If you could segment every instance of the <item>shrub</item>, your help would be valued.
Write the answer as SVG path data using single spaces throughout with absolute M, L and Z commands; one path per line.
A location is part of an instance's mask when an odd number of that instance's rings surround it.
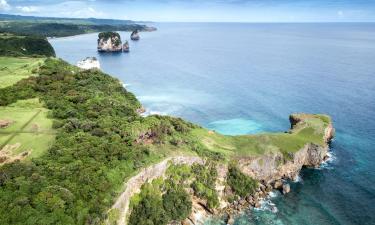
M 163 196 L 163 204 L 165 212 L 169 219 L 178 221 L 182 220 L 186 218 L 190 215 L 192 206 L 192 203 L 190 197 L 186 191 L 181 188 L 176 188 L 178 189 L 171 189 L 166 192 Z
M 236 166 L 232 165 L 229 166 L 228 173 L 227 182 L 234 192 L 241 197 L 245 197 L 250 194 L 254 193 L 256 188 L 258 185 L 257 181 L 246 175 L 241 172 Z

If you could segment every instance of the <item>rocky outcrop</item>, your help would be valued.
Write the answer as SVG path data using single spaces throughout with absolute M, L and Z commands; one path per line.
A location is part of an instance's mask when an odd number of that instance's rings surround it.
M 98 44 L 97 48 L 99 52 L 120 52 L 123 50 L 122 45 L 122 43 L 120 35 L 116 32 L 101 32 L 103 33 L 99 33 L 97 42 Z
M 309 167 L 318 167 L 327 158 L 328 148 L 328 144 L 332 139 L 334 135 L 334 127 L 327 116 L 327 124 L 325 124 L 323 133 L 323 144 L 320 145 L 312 143 L 308 143 L 302 148 L 294 153 L 289 154 L 287 157 L 280 153 L 270 153 L 259 156 L 244 158 L 238 158 L 238 165 L 242 172 L 260 181 L 259 186 L 254 194 L 250 195 L 243 199 L 238 199 L 231 203 L 226 201 L 227 197 L 233 194 L 229 187 L 224 187 L 225 191 L 220 191 L 220 182 L 217 183 L 217 189 L 220 202 L 220 206 L 214 215 L 228 215 L 227 219 L 227 224 L 232 221 L 233 216 L 250 207 L 261 207 L 260 201 L 268 195 L 272 190 L 276 189 L 285 194 L 289 193 L 292 190 L 287 180 L 296 180 L 300 171 L 304 166 Z M 292 129 L 302 127 L 303 123 L 306 122 L 305 119 L 311 119 L 311 115 L 305 114 L 295 114 L 290 117 L 291 119 Z M 219 179 L 220 179 L 220 173 L 226 170 L 222 167 L 222 171 L 218 168 Z M 221 178 L 226 176 L 222 173 Z
M 130 40 L 136 41 L 140 39 L 140 36 L 138 30 L 136 30 L 132 32 L 130 38 L 132 39 Z
M 272 183 L 281 179 L 288 179 L 295 180 L 303 166 L 312 167 L 318 167 L 326 159 L 328 151 L 328 144 L 334 136 L 334 129 L 330 121 L 324 129 L 323 136 L 324 145 L 319 145 L 312 143 L 308 143 L 298 151 L 294 153 L 289 153 L 288 159 L 280 153 L 271 153 L 260 156 L 247 158 L 242 158 L 238 160 L 239 166 L 244 173 L 258 180 L 264 181 L 266 183 Z M 303 114 L 294 114 L 289 117 L 293 128 L 295 128 L 299 123 L 303 123 L 304 119 L 309 115 Z
M 286 194 L 290 192 L 290 185 L 288 183 L 284 183 L 286 184 L 283 184 L 282 189 L 283 194 Z
M 225 163 L 217 165 L 217 171 L 218 177 L 216 183 L 216 189 L 220 203 L 218 208 L 214 210 L 208 208 L 205 201 L 194 196 L 192 192 L 192 213 L 188 218 L 181 222 L 181 224 L 203 224 L 208 217 L 220 215 L 227 215 L 227 224 L 234 223 L 233 216 L 250 207 L 261 207 L 261 200 L 267 196 L 272 190 L 277 189 L 286 194 L 290 192 L 291 188 L 287 181 L 294 180 L 298 177 L 300 171 L 304 166 L 313 167 L 317 167 L 326 159 L 328 151 L 328 144 L 334 136 L 334 129 L 330 121 L 329 117 L 325 117 L 323 129 L 319 131 L 322 135 L 322 144 L 315 144 L 311 142 L 306 143 L 302 148 L 297 151 L 284 155 L 280 152 L 269 152 L 259 156 L 243 158 L 236 158 L 238 166 L 242 172 L 250 176 L 259 181 L 259 185 L 253 194 L 249 195 L 242 199 L 237 197 L 233 200 L 233 192 L 226 182 L 228 167 Z M 111 209 L 117 209 L 120 213 L 118 220 L 118 224 L 126 224 L 126 215 L 129 209 L 130 197 L 134 194 L 139 192 L 141 187 L 144 183 L 163 176 L 168 166 L 169 161 L 175 164 L 189 164 L 198 163 L 203 164 L 205 161 L 198 157 L 176 157 L 167 159 L 162 162 L 143 170 L 137 175 L 129 180 L 125 186 L 125 190 Z M 292 128 L 291 132 L 304 128 L 306 119 L 317 119 L 308 114 L 295 114 L 290 117 Z M 231 203 L 228 202 L 229 196 L 232 197 Z
M 94 57 L 87 57 L 87 58 L 78 62 L 77 65 L 78 67 L 85 70 L 92 69 L 100 69 L 100 64 L 98 60 Z
M 129 52 L 130 50 L 130 49 L 128 41 L 125 41 L 125 42 L 122 48 L 123 52 Z

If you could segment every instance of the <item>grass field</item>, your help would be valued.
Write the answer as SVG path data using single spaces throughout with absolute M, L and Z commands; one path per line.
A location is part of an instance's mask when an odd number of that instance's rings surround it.
M 2 152 L 2 156 L 6 155 L 8 160 L 19 157 L 20 154 L 27 152 L 28 154 L 26 158 L 30 159 L 41 155 L 50 147 L 53 142 L 56 134 L 52 128 L 52 120 L 47 117 L 49 111 L 42 106 L 38 99 L 21 100 L 6 107 L 0 107 L 0 120 L 7 120 L 12 122 L 7 128 L 0 128 L 0 149 L 7 149 L 7 153 Z
M 225 156 L 254 156 L 264 154 L 266 153 L 279 152 L 287 156 L 289 153 L 293 153 L 304 147 L 308 143 L 314 143 L 320 145 L 324 144 L 323 138 L 325 127 L 330 123 L 330 118 L 324 115 L 307 115 L 307 118 L 303 118 L 303 122 L 299 123 L 291 130 L 285 133 L 267 133 L 252 135 L 231 136 L 223 135 L 213 132 L 209 132 L 205 129 L 196 129 L 191 133 L 202 142 L 209 150 L 221 153 Z
M 34 76 L 38 74 L 37 73 L 36 69 L 44 60 L 45 59 L 37 58 L 24 58 L 4 57 L 0 57 L 0 88 L 4 88 L 5 87 L 10 86 L 19 81 L 30 76 Z

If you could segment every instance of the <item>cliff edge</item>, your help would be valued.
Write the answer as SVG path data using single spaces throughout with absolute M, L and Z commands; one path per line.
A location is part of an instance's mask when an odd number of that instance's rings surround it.
M 334 130 L 330 116 L 319 114 L 306 114 L 301 113 L 290 115 L 291 130 L 281 133 L 267 133 L 255 135 L 227 136 L 201 128 L 194 129 L 191 133 L 205 148 L 205 153 L 200 152 L 201 157 L 179 157 L 188 160 L 175 162 L 169 158 L 148 170 L 144 170 L 124 184 L 125 190 L 113 206 L 111 212 L 117 212 L 120 216 L 113 220 L 120 224 L 128 224 L 127 217 L 132 213 L 134 207 L 140 207 L 131 200 L 134 193 L 143 193 L 142 187 L 156 178 L 162 179 L 165 183 L 159 186 L 161 193 L 171 183 L 178 183 L 178 187 L 183 187 L 190 196 L 191 202 L 191 214 L 185 219 L 180 224 L 203 224 L 208 217 L 217 215 L 226 216 L 228 225 L 234 221 L 232 216 L 249 207 L 260 207 L 261 200 L 267 196 L 269 192 L 276 189 L 285 194 L 291 191 L 288 181 L 297 179 L 300 170 L 304 167 L 317 167 L 327 158 L 328 146 L 334 135 Z M 178 180 L 181 175 L 181 169 L 186 179 Z M 132 179 L 137 179 L 137 186 L 132 183 Z M 202 165 L 201 169 L 197 169 L 197 164 Z M 180 165 L 179 169 L 172 165 Z M 175 171 L 168 174 L 166 171 Z M 194 158 L 194 163 L 189 159 Z M 162 165 L 161 169 L 155 169 Z M 199 174 L 205 174 L 202 178 Z M 129 224 L 135 224 L 131 220 Z M 172 169 L 167 169 L 169 165 Z M 167 161 L 172 162 L 168 165 Z

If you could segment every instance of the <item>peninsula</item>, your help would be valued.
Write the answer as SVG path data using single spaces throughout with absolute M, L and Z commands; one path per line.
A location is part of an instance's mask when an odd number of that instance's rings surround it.
M 206 217 L 213 215 L 226 215 L 228 223 L 233 223 L 232 215 L 245 207 L 258 207 L 260 199 L 273 189 L 278 189 L 286 194 L 291 191 L 288 182 L 294 180 L 303 166 L 317 167 L 326 159 L 329 143 L 335 132 L 329 115 L 297 113 L 290 116 L 291 127 L 287 132 L 234 136 L 226 136 L 176 117 L 155 115 L 144 117 L 138 113 L 142 106 L 135 96 L 121 85 L 119 80 L 96 69 L 83 70 L 54 57 L 54 51 L 46 39 L 42 38 L 7 34 L 0 37 L 0 123 L 0 180 L 0 224 L 129 224 L 133 225 L 160 224 L 201 224 Z M 114 32 L 107 36 L 99 36 L 99 43 L 114 50 L 121 48 L 121 41 Z M 22 43 L 32 43 L 33 48 L 15 48 L 5 40 L 9 35 L 15 39 L 22 39 Z M 42 48 L 49 51 L 35 51 Z

